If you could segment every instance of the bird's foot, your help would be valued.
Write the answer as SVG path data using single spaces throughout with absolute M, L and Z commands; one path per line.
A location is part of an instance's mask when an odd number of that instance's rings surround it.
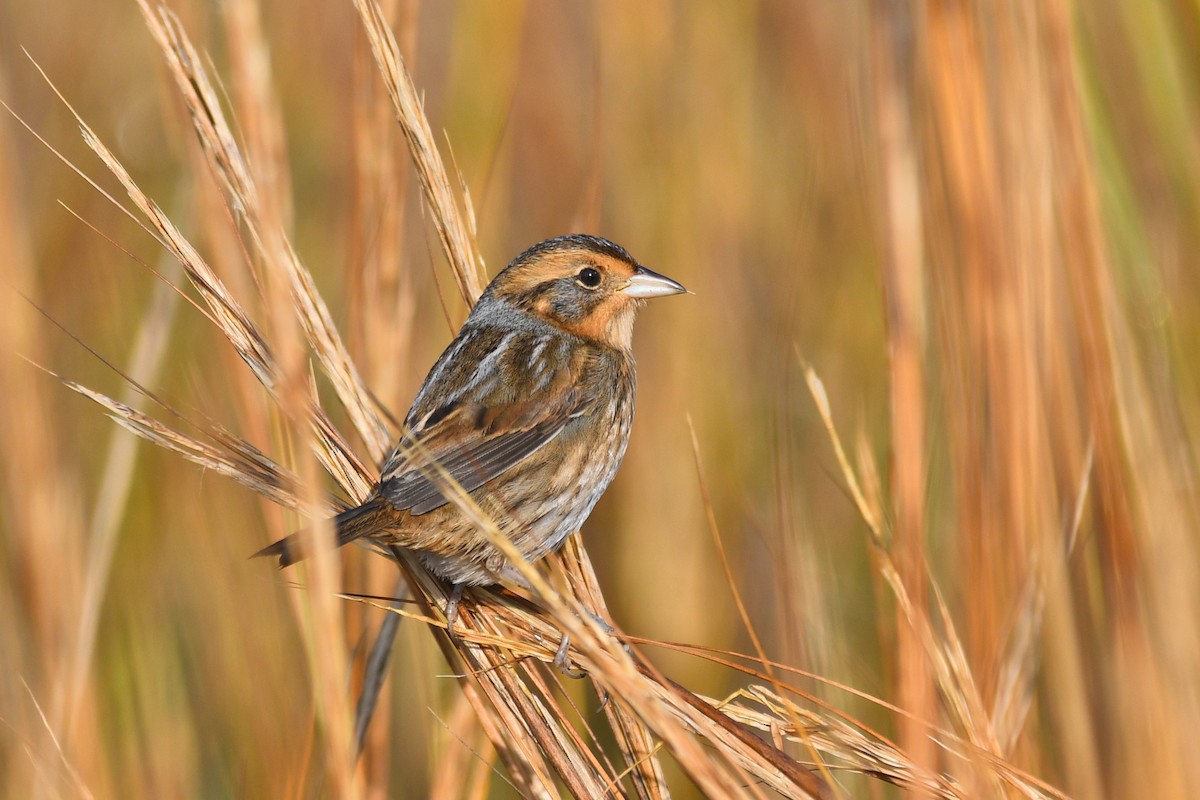
M 570 642 L 569 635 L 564 633 L 555 654 L 553 662 L 560 673 L 569 678 L 578 679 L 585 677 L 587 673 L 583 670 L 576 670 L 572 669 L 569 654 L 569 646 Z
M 586 675 L 586 671 L 572 669 L 569 654 L 570 639 L 568 634 L 563 633 L 560 643 L 556 651 L 553 663 L 563 675 L 572 678 L 581 678 Z M 605 633 L 611 636 L 615 636 L 617 632 L 615 628 L 594 612 L 584 607 L 584 611 Z M 632 657 L 632 651 L 626 643 L 620 643 Z
M 451 586 L 447 601 L 445 612 L 447 634 L 454 639 L 458 638 L 454 630 L 457 621 L 460 604 L 463 594 L 466 588 L 465 584 L 456 583 Z

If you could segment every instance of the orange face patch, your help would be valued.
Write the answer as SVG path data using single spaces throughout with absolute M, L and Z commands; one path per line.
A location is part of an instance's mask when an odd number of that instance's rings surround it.
M 583 338 L 598 341 L 618 349 L 627 349 L 631 346 L 632 336 L 632 325 L 638 302 L 622 294 L 617 290 L 610 293 L 586 315 L 579 319 L 560 323 L 563 328 Z
M 541 318 L 570 333 L 620 349 L 630 347 L 632 321 L 638 302 L 622 292 L 637 269 L 634 265 L 602 253 L 578 249 L 546 252 L 514 269 L 497 289 L 499 294 Z M 594 282 L 599 272 L 599 284 Z

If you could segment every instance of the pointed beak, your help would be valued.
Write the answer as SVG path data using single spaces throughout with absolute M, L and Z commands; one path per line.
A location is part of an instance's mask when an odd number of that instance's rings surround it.
M 688 291 L 681 284 L 665 276 L 639 265 L 634 274 L 630 279 L 628 284 L 620 291 L 627 296 L 641 299 L 668 296 Z

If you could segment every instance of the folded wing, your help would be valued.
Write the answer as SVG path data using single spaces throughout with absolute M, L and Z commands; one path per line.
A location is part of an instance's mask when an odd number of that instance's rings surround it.
M 468 358 L 470 348 L 452 347 L 431 372 L 407 420 L 411 427 L 385 465 L 377 493 L 398 510 L 407 510 L 416 516 L 446 505 L 452 481 L 468 493 L 511 470 L 561 435 L 571 421 L 590 412 L 594 400 L 583 395 L 573 378 L 575 367 L 572 357 L 546 334 L 517 335 L 509 332 L 490 342 L 489 331 L 475 332 L 481 343 L 492 346 L 491 355 L 481 360 Z M 457 395 L 439 387 L 469 387 Z M 515 371 L 533 378 L 522 381 L 510 378 Z

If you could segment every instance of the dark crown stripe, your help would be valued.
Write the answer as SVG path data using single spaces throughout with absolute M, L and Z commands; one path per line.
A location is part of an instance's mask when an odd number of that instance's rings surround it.
M 605 255 L 625 262 L 633 266 L 637 263 L 629 253 L 619 245 L 601 237 L 585 234 L 570 234 L 542 241 L 532 246 L 516 257 L 508 266 L 511 267 L 526 263 L 542 255 L 563 250 L 580 249 Z

